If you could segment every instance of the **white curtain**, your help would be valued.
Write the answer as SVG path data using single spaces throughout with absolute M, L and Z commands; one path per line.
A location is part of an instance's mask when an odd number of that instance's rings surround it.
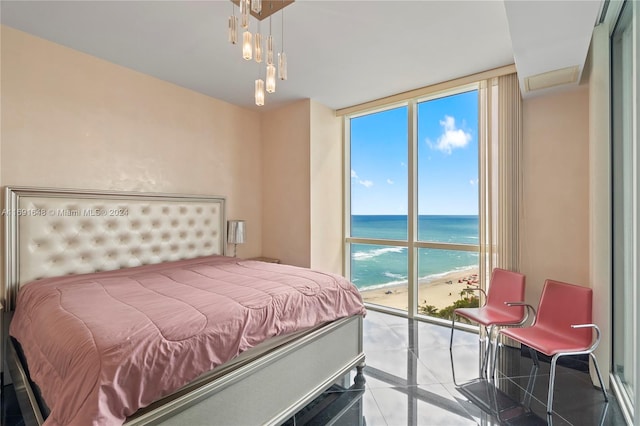
M 522 182 L 521 164 L 522 146 L 522 99 L 516 73 L 481 81 L 480 97 L 480 183 L 480 274 L 484 279 L 485 288 L 493 268 L 498 267 L 515 271 L 519 271 L 519 247 L 518 234 L 521 212 Z

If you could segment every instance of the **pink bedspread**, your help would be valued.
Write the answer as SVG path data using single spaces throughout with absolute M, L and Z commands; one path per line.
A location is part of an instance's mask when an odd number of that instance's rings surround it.
M 201 374 L 232 359 L 241 352 L 273 336 L 290 333 L 343 317 L 365 312 L 360 295 L 356 288 L 341 276 L 300 268 L 218 256 L 195 259 L 93 274 L 45 279 L 28 284 L 21 289 L 10 332 L 21 344 L 29 365 L 31 377 L 39 386 L 51 412 L 45 424 L 54 425 L 122 424 L 127 416 L 180 388 Z

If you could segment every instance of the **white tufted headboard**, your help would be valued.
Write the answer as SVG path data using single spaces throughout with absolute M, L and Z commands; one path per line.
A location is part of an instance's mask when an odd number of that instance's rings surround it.
M 218 197 L 166 194 L 17 187 L 6 187 L 3 213 L 5 221 L 5 276 L 4 301 L 9 310 L 14 310 L 16 294 L 21 285 L 41 278 L 71 274 L 88 273 L 209 255 L 225 253 L 225 198 Z

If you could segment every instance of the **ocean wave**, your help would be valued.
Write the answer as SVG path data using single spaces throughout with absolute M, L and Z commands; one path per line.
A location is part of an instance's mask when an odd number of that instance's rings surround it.
M 352 258 L 357 261 L 371 259 L 383 255 L 387 253 L 400 253 L 407 249 L 404 247 L 384 247 L 386 248 L 375 249 L 367 251 L 359 251 L 352 254 Z
M 469 265 L 457 267 L 452 270 L 446 271 L 444 272 L 431 274 L 419 277 L 418 281 L 421 283 L 429 283 L 433 281 L 441 278 L 449 274 L 454 273 L 468 271 L 473 271 L 478 269 L 478 265 Z
M 399 280 L 406 280 L 407 278 L 407 276 L 400 274 L 396 274 L 389 272 L 384 272 L 383 275 L 389 278 L 393 278 Z
M 384 275 L 390 278 L 397 278 L 399 279 L 383 283 L 355 285 L 358 289 L 363 291 L 380 289 L 387 287 L 407 286 L 408 282 L 407 277 L 402 275 L 385 272 Z M 461 266 L 444 272 L 431 274 L 419 277 L 418 282 L 428 284 L 449 274 L 460 272 L 471 271 L 477 272 L 478 268 L 478 265 L 468 265 L 466 266 Z
M 358 289 L 364 291 L 380 289 L 382 288 L 389 287 L 407 286 L 409 282 L 405 279 L 401 280 L 388 282 L 381 284 L 377 284 L 362 286 L 356 286 Z

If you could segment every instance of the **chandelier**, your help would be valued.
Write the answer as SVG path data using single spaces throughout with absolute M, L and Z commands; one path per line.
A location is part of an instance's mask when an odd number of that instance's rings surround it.
M 265 104 L 265 88 L 267 93 L 274 93 L 276 88 L 276 69 L 274 61 L 274 43 L 272 33 L 271 19 L 273 14 L 282 10 L 281 31 L 281 49 L 277 56 L 278 68 L 277 72 L 279 80 L 287 80 L 287 58 L 284 49 L 284 8 L 296 0 L 231 0 L 233 10 L 228 22 L 228 39 L 230 43 L 236 44 L 238 40 L 238 19 L 235 14 L 237 5 L 240 10 L 240 22 L 242 30 L 242 57 L 249 62 L 253 59 L 258 63 L 265 62 L 265 80 L 259 77 L 255 81 L 255 102 L 259 107 Z M 261 33 L 261 22 L 269 17 L 269 33 L 266 39 L 266 49 L 263 49 L 263 37 Z M 257 20 L 255 35 L 250 32 L 250 15 Z

